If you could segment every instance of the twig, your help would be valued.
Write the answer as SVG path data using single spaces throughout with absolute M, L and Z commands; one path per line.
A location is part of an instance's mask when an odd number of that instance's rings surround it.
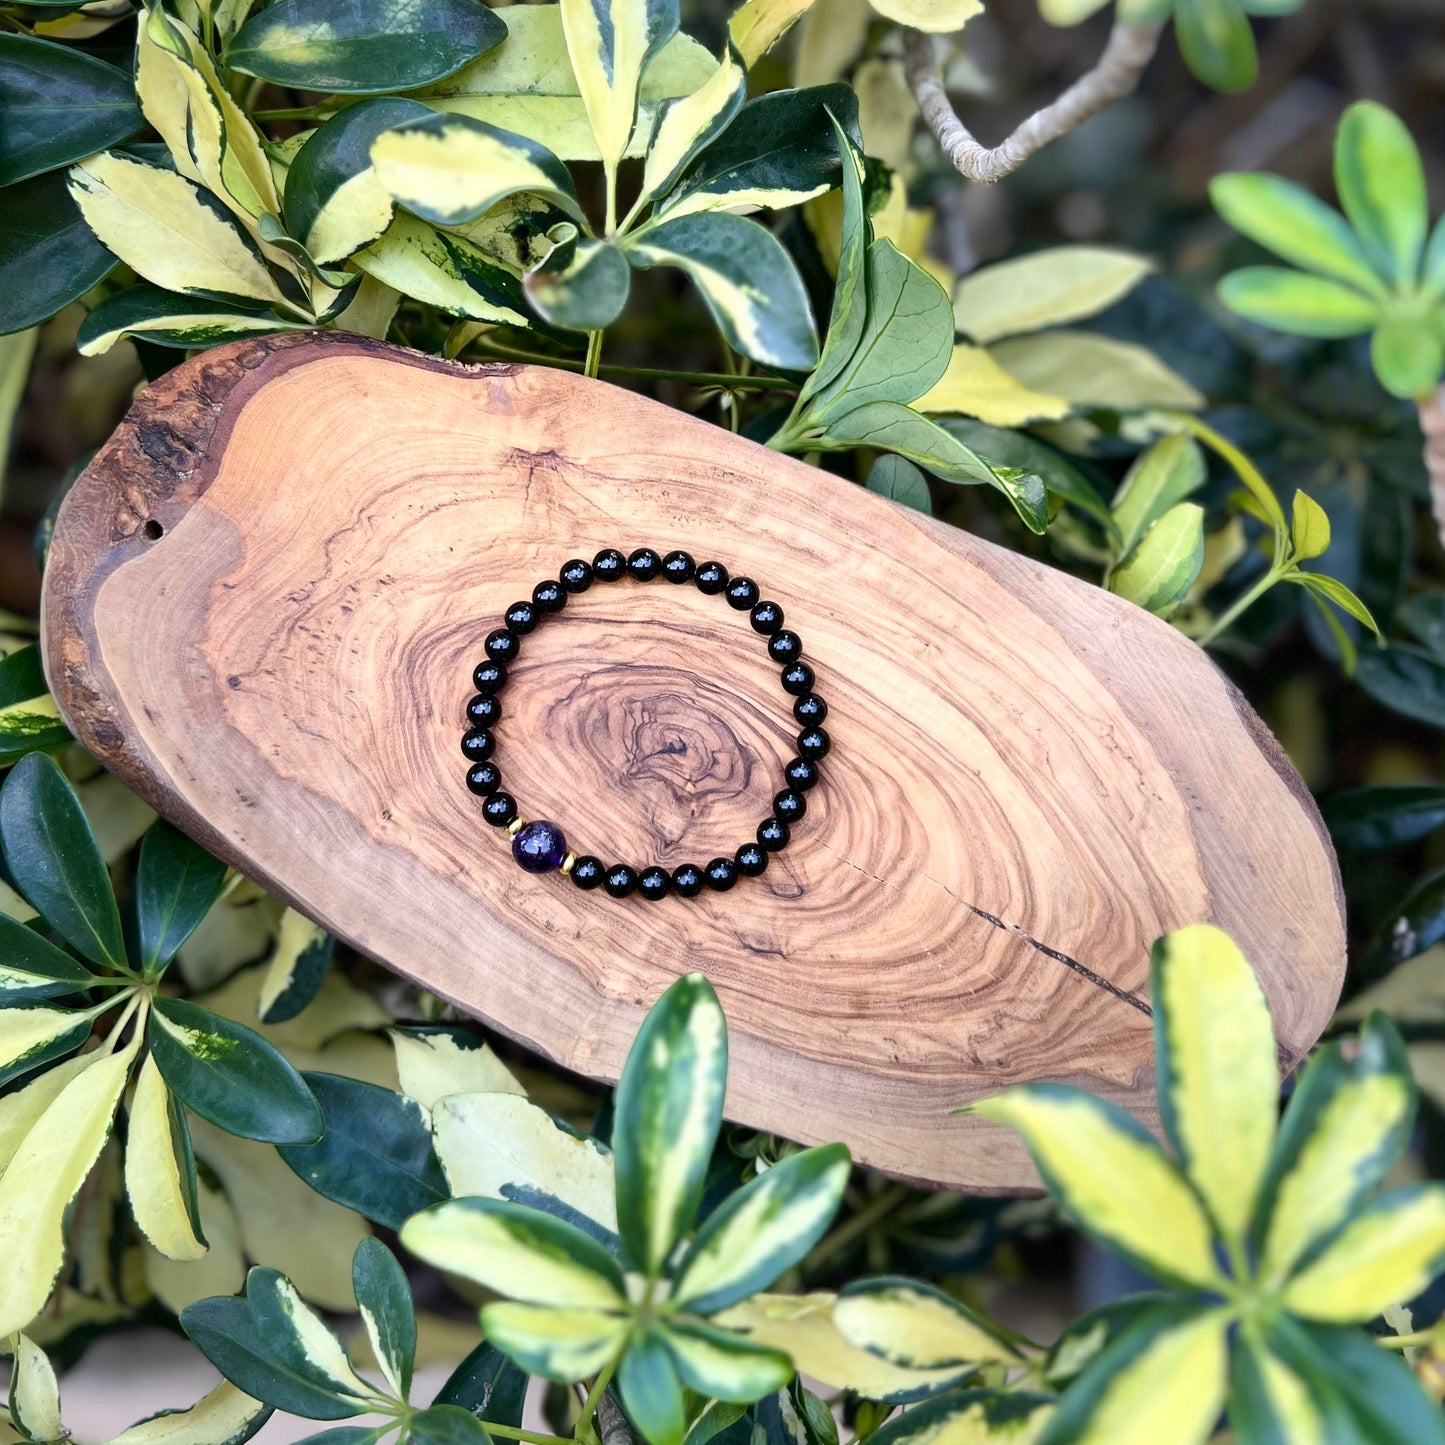
M 597 1401 L 596 1420 L 602 1445 L 637 1445 L 627 1421 L 625 1417 L 609 1395 L 603 1394 Z
M 1429 478 L 1433 512 L 1442 544 L 1445 545 L 1445 382 L 1433 392 L 1418 401 L 1419 420 L 1425 439 L 1425 462 Z
M 903 34 L 906 76 L 925 119 L 952 166 L 970 180 L 993 183 L 1014 171 L 1040 149 L 1132 91 L 1158 48 L 1163 23 L 1142 25 L 1115 24 L 1097 64 L 1049 105 L 1034 113 L 999 145 L 991 149 L 982 145 L 963 124 L 950 102 L 939 69 L 932 36 L 905 28 Z

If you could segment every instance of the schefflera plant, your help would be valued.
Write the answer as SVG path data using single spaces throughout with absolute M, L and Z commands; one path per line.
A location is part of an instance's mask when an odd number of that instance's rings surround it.
M 1151 969 L 1159 1103 L 1169 1153 L 1124 1110 L 1085 1091 L 1056 1084 L 1021 1085 L 973 1106 L 971 1112 L 1020 1132 L 1051 1195 L 1086 1234 L 1163 1285 L 1079 1318 L 1030 1374 L 1047 1387 L 1065 1387 L 1033 1445 L 1203 1445 L 1225 1411 L 1238 1445 L 1441 1445 L 1445 1419 L 1399 1356 L 1358 1326 L 1424 1290 L 1445 1263 L 1445 1185 L 1419 1182 L 1372 1197 L 1407 1145 L 1417 1099 L 1400 1036 L 1383 1014 L 1370 1015 L 1357 1038 L 1330 1044 L 1313 1056 L 1279 1124 L 1276 1046 L 1268 1008 L 1253 970 L 1229 936 L 1205 924 L 1170 934 L 1155 946 Z M 977 1320 L 925 1285 L 883 1280 L 857 1285 L 839 1297 L 834 1320 L 851 1342 L 915 1368 L 952 1362 L 960 1335 L 977 1336 Z M 889 1445 L 934 1438 L 946 1420 L 977 1406 L 964 1394 L 939 1398 L 889 1428 Z
M 164 822 L 154 824 L 141 842 L 131 927 L 125 926 L 104 861 L 74 791 L 53 759 L 35 752 L 11 769 L 0 792 L 0 841 L 9 875 L 37 916 L 26 923 L 0 912 L 0 1086 L 11 1085 L 0 1101 L 0 1230 L 7 1244 L 0 1275 L 0 1340 L 22 1330 L 43 1310 L 66 1260 L 66 1211 L 90 1174 L 126 1102 L 125 1181 L 133 1217 L 146 1238 L 170 1259 L 193 1260 L 206 1253 L 186 1108 L 234 1136 L 279 1144 L 313 1143 L 324 1132 L 323 1114 L 306 1084 L 278 1050 L 254 1031 L 166 991 L 165 976 L 171 961 L 219 896 L 227 874 L 224 866 Z
M 673 984 L 648 1014 L 630 1050 L 616 1094 L 613 1136 L 618 1234 L 616 1250 L 562 1218 L 522 1204 L 483 1198 L 453 1199 L 413 1216 L 400 1231 L 404 1247 L 431 1264 L 484 1286 L 503 1297 L 480 1311 L 486 1338 L 529 1372 L 563 1384 L 591 1380 L 584 1417 L 589 1416 L 614 1380 L 629 1418 L 651 1445 L 679 1445 L 692 1423 L 687 1390 L 706 1401 L 750 1403 L 782 1388 L 794 1375 L 790 1357 L 715 1322 L 713 1317 L 765 1289 L 807 1254 L 833 1220 L 850 1175 L 850 1156 L 842 1144 L 803 1150 L 762 1172 L 698 1223 L 706 1175 L 721 1124 L 728 1055 L 725 1017 L 709 982 L 693 973 Z

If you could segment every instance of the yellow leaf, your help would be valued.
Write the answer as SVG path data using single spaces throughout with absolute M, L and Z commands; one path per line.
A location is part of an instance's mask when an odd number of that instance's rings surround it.
M 828 83 L 842 78 L 863 49 L 873 14 L 867 0 L 816 0 L 801 21 L 794 50 L 792 79 L 795 86 L 802 87 Z
M 5 1170 L 28 1133 L 69 1082 L 99 1057 L 95 1052 L 78 1055 L 54 1065 L 21 1087 L 0 1096 L 0 1175 Z
M 144 1246 L 144 1270 L 146 1283 L 159 1301 L 174 1314 L 205 1297 L 237 1295 L 245 1285 L 246 1267 L 235 1213 L 223 1192 L 210 1186 L 203 1176 L 198 1181 L 198 1201 L 202 1232 L 209 1244 L 209 1251 L 199 1260 L 179 1261 L 168 1258 L 148 1244 Z
M 368 336 L 378 339 L 385 339 L 401 301 L 400 293 L 370 275 L 363 275 L 349 303 L 331 324 L 335 330 Z
M 188 1410 L 165 1414 L 132 1426 L 110 1441 L 108 1445 L 196 1445 L 201 1442 L 225 1445 L 246 1439 L 253 1422 L 267 1407 L 261 1402 L 251 1398 L 227 1381 L 223 1382 Z
M 1053 331 L 1041 335 L 1020 337 L 999 342 L 989 348 L 996 362 L 1025 386 L 1063 397 L 1075 406 L 1131 412 L 1156 407 L 1190 411 L 1204 406 L 1205 397 L 1144 347 L 1085 332 Z
M 965 1308 L 930 1291 L 901 1282 L 891 1285 L 876 1284 L 841 1296 L 834 1307 L 834 1322 L 848 1341 L 911 1369 L 943 1368 L 968 1363 L 1017 1360 L 1017 1352 L 970 1316 Z
M 1018 427 L 1031 422 L 1061 419 L 1068 414 L 1071 405 L 1063 398 L 1034 391 L 1018 382 L 1001 367 L 983 347 L 962 343 L 955 346 L 946 373 L 933 388 L 914 404 L 916 409 L 929 413 L 957 413 L 976 417 L 990 425 L 1001 427 Z
M 1296 491 L 1293 500 L 1293 520 L 1291 537 L 1296 556 L 1303 561 L 1317 557 L 1329 549 L 1331 530 L 1328 516 L 1322 507 L 1302 491 Z
M 502 1093 L 525 1097 L 525 1089 L 488 1044 L 465 1048 L 448 1031 L 412 1032 L 392 1030 L 390 1035 L 395 1052 L 400 1091 L 430 1112 L 446 1096 Z
M 874 9 L 887 18 L 897 23 L 930 33 L 951 33 L 960 30 L 967 21 L 982 13 L 985 8 L 981 0 L 871 0 Z
M 910 168 L 913 134 L 919 118 L 918 106 L 904 77 L 900 61 L 872 58 L 861 63 L 852 74 L 852 85 L 858 96 L 859 124 L 865 153 L 884 162 L 900 175 Z
M 1219 928 L 1196 924 L 1165 936 L 1154 945 L 1150 992 L 1160 1044 L 1161 1104 L 1168 1133 L 1221 1232 L 1240 1241 L 1249 1227 L 1275 1138 L 1279 1085 L 1274 1033 L 1268 1007 L 1253 969 L 1232 939 Z
M 165 289 L 183 292 L 208 291 L 272 303 L 284 300 L 264 264 L 239 233 L 204 203 L 196 186 L 180 175 L 113 153 L 99 154 L 70 169 L 70 191 L 86 221 L 103 244 L 140 275 Z
M 750 68 L 773 46 L 812 5 L 813 0 L 747 0 L 729 20 L 730 37 L 742 55 L 745 65 Z
M 37 1441 L 60 1441 L 66 1437 L 61 1418 L 61 1403 L 56 1375 L 45 1353 L 23 1333 L 15 1337 L 10 1396 L 11 1410 L 16 1424 L 22 1427 L 29 1439 Z
M 138 1028 L 129 1043 L 117 1053 L 101 1058 L 70 1080 L 26 1136 L 0 1183 L 0 1238 L 6 1242 L 6 1269 L 0 1272 L 0 1338 L 23 1329 L 43 1309 L 65 1257 L 64 1217 L 67 1206 L 80 1189 L 106 1142 L 141 1036 Z
M 985 343 L 1074 321 L 1101 312 L 1135 286 L 1155 268 L 1149 259 L 1126 252 L 1100 247 L 1066 246 L 1044 250 L 976 270 L 960 283 L 953 302 L 957 328 L 976 341 Z
M 135 1221 L 149 1241 L 165 1255 L 178 1260 L 193 1260 L 205 1254 L 207 1247 L 191 1220 L 182 1160 L 178 1157 L 171 1097 L 152 1056 L 148 1055 L 141 1069 L 130 1106 L 126 1144 L 125 1179 Z

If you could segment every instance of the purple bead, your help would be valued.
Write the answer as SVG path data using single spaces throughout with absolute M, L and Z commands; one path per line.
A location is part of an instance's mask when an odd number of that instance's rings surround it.
M 512 850 L 516 861 L 527 872 L 540 874 L 558 869 L 566 858 L 567 848 L 565 837 L 560 829 L 551 822 L 539 820 L 527 823 L 513 837 Z

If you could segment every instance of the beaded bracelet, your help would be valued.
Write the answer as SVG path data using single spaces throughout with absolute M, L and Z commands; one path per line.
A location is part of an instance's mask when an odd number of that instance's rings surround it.
M 591 563 L 576 558 L 563 564 L 558 579 L 539 582 L 528 601 L 517 602 L 505 611 L 504 626 L 491 632 L 485 640 L 486 659 L 472 673 L 477 693 L 466 707 L 468 726 L 460 745 L 471 765 L 465 777 L 468 789 L 483 800 L 483 817 L 511 835 L 513 856 L 523 870 L 539 874 L 559 869 L 585 891 L 601 886 L 615 899 L 637 892 L 653 902 L 673 893 L 694 898 L 706 886 L 718 892 L 732 888 L 740 876 L 758 876 L 767 868 L 769 855 L 787 846 L 792 825 L 807 813 L 806 793 L 819 782 L 819 764 L 831 748 L 830 738 L 821 725 L 829 709 L 813 690 L 814 672 L 802 659 L 802 639 L 783 627 L 783 609 L 762 597 L 756 583 L 744 577 L 732 578 L 722 564 L 711 560 L 699 566 L 681 549 L 663 556 L 644 546 L 625 557 L 615 548 L 600 550 Z M 752 628 L 767 639 L 768 654 L 780 665 L 783 690 L 793 697 L 792 712 L 803 728 L 797 738 L 797 755 L 784 768 L 785 787 L 773 799 L 773 813 L 759 825 L 754 842 L 743 843 L 731 858 L 717 857 L 703 867 L 685 863 L 671 871 L 656 865 L 637 870 L 626 864 L 604 865 L 597 857 L 570 853 L 560 827 L 548 821 L 529 821 L 520 816 L 516 799 L 501 789 L 501 775 L 491 758 L 495 748 L 494 728 L 501 716 L 500 693 L 526 636 L 548 615 L 562 611 L 570 594 L 586 592 L 593 582 L 613 582 L 626 576 L 645 583 L 662 576 L 675 585 L 692 581 L 706 595 L 722 594 L 733 609 L 748 611 Z

